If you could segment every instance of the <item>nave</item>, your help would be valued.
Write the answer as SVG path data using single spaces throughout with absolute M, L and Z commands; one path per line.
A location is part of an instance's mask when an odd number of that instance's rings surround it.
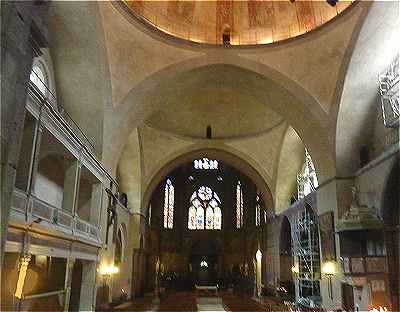
M 146 295 L 144 298 L 136 299 L 132 302 L 127 302 L 111 307 L 98 310 L 102 312 L 115 311 L 176 311 L 184 311 L 188 312 L 203 311 L 229 311 L 233 312 L 238 311 L 263 311 L 267 312 L 278 311 L 290 311 L 290 308 L 282 302 L 280 302 L 273 298 L 265 297 L 257 299 L 246 296 L 240 296 L 228 291 L 222 291 L 215 294 L 207 292 L 203 293 L 197 293 L 193 291 L 181 291 L 169 294 L 159 300 L 155 300 L 154 295 Z M 312 311 L 319 311 L 317 310 L 309 310 Z

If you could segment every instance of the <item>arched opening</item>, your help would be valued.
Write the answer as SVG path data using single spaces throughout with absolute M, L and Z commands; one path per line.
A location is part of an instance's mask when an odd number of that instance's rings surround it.
M 217 284 L 218 270 L 218 260 L 219 250 L 217 242 L 213 239 L 203 239 L 193 243 L 190 252 L 189 269 L 192 281 L 196 285 L 203 286 Z
M 114 255 L 114 265 L 118 267 L 122 263 L 123 259 L 123 254 L 125 245 L 124 244 L 124 238 L 123 227 L 121 226 L 118 230 L 115 244 Z
M 164 165 L 158 168 L 157 172 L 152 173 L 150 178 L 148 180 L 142 200 L 142 207 L 148 207 L 151 201 L 151 197 L 160 183 L 166 182 L 166 177 L 169 177 L 170 173 L 181 166 L 190 163 L 194 168 L 196 159 L 202 159 L 206 154 L 208 159 L 218 159 L 219 161 L 245 175 L 254 183 L 260 193 L 260 197 L 268 216 L 273 214 L 273 198 L 269 186 L 266 181 L 271 180 L 256 163 L 247 158 L 239 152 L 235 153 L 221 149 L 206 147 L 208 148 L 198 148 L 187 150 L 184 152 L 180 152 L 179 155 L 172 155 L 169 160 L 164 163 Z M 215 172 L 217 171 L 209 170 L 211 172 Z M 234 182 L 237 183 L 238 179 Z M 152 209 L 154 210 L 153 204 Z
M 291 269 L 293 265 L 292 246 L 292 237 L 290 224 L 288 219 L 285 215 L 281 224 L 280 235 L 279 253 L 280 265 L 280 279 L 278 292 L 279 292 L 281 297 L 285 297 L 289 300 L 293 300 L 295 295 L 295 288 Z
M 152 256 L 160 260 L 160 284 L 167 288 L 192 289 L 197 286 L 204 286 L 226 288 L 235 288 L 242 293 L 250 293 L 254 286 L 255 274 L 253 264 L 256 246 L 264 253 L 263 245 L 253 246 L 254 240 L 262 236 L 266 218 L 264 214 L 264 198 L 267 203 L 267 207 L 271 207 L 272 203 L 269 190 L 257 183 L 249 176 L 230 162 L 218 157 L 204 149 L 199 158 L 199 151 L 165 173 L 158 184 L 154 188 L 149 199 L 152 209 L 151 235 L 158 244 L 158 248 Z M 174 198 L 172 210 L 165 203 L 169 203 L 170 192 L 167 187 L 174 185 Z M 171 227 L 165 226 L 164 220 L 170 221 Z M 259 208 L 257 217 L 257 203 Z M 237 160 L 244 167 L 243 163 Z
M 400 221 L 400 211 L 399 200 L 400 188 L 399 169 L 400 171 L 399 160 L 392 169 L 392 170 L 387 181 L 386 188 L 383 199 L 383 212 L 382 210 L 384 225 L 384 239 L 386 247 L 386 251 L 389 276 L 389 292 L 393 311 L 398 311 L 400 308 L 400 227 L 399 229 Z
M 35 62 L 32 68 L 30 75 L 30 80 L 40 93 L 45 97 L 47 97 L 49 91 L 48 90 L 48 75 L 45 70 L 45 67 L 39 62 Z

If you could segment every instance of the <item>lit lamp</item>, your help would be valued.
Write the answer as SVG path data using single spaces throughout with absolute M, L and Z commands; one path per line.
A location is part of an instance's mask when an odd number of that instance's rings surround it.
M 258 249 L 255 255 L 256 257 L 256 263 L 257 269 L 256 273 L 257 283 L 257 295 L 260 299 L 261 295 L 261 268 L 262 254 L 260 250 Z
M 292 273 L 294 276 L 298 276 L 299 272 L 299 267 L 297 263 L 295 266 L 294 264 L 291 268 Z
M 322 267 L 322 273 L 326 275 L 328 280 L 328 290 L 331 301 L 333 299 L 332 280 L 333 275 L 334 277 L 335 271 L 335 263 L 332 261 L 328 261 L 324 263 Z
M 99 270 L 100 274 L 104 276 L 106 275 L 110 276 L 119 272 L 119 268 L 113 265 L 108 266 L 104 265 L 102 265 Z
M 102 265 L 98 270 L 101 276 L 103 276 L 104 280 L 103 281 L 105 286 L 106 282 L 106 278 L 108 277 L 111 278 L 113 274 L 115 274 L 119 272 L 119 268 L 113 265 Z

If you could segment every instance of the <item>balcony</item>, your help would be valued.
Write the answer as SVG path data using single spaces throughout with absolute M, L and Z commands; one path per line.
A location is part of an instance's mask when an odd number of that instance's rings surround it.
M 49 231 L 58 233 L 61 235 L 74 237 L 79 240 L 87 241 L 96 245 L 101 245 L 100 231 L 100 227 L 97 225 L 86 221 L 80 218 L 76 215 L 74 216 L 70 213 L 60 208 L 46 202 L 34 196 L 15 188 L 12 195 L 11 216 L 11 222 L 24 227 L 36 223 L 38 228 L 46 232 Z
M 101 246 L 101 216 L 104 204 L 102 199 L 105 193 L 105 188 L 111 186 L 115 193 L 118 186 L 116 182 L 97 159 L 93 145 L 83 132 L 57 102 L 55 98 L 44 94 L 32 82 L 29 87 L 26 108 L 27 112 L 24 127 L 20 157 L 17 167 L 17 172 L 11 207 L 10 226 L 16 229 L 36 232 L 51 235 L 72 241 L 78 240 L 96 247 Z

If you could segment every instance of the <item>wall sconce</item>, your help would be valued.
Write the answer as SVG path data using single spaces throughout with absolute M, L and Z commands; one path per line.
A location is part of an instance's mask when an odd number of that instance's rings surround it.
M 328 280 L 328 290 L 331 301 L 333 299 L 332 278 L 336 272 L 335 265 L 336 264 L 332 261 L 328 261 L 324 263 L 322 267 L 322 273 L 326 275 Z
M 119 272 L 119 268 L 113 265 L 108 266 L 104 265 L 102 265 L 99 269 L 99 273 L 103 276 L 108 275 L 110 276 Z

